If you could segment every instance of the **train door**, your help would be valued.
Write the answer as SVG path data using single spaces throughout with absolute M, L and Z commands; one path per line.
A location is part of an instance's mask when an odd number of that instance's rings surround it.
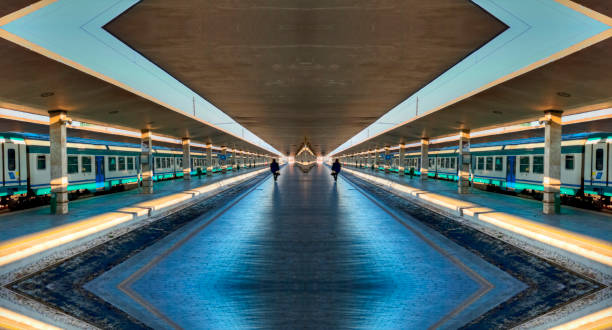
M 607 167 L 607 146 L 605 141 L 592 144 L 591 165 L 591 184 L 594 186 L 606 186 L 606 174 L 605 170 Z
M 20 148 L 15 144 L 6 142 L 4 145 L 3 157 L 4 161 L 4 182 L 6 186 L 19 186 L 20 184 L 22 174 L 20 170 L 20 163 L 21 159 L 20 154 Z M 24 177 L 24 181 L 28 179 Z
M 506 178 L 506 183 L 508 188 L 514 188 L 516 179 L 515 180 L 516 170 L 516 156 L 507 156 Z
M 104 166 L 105 166 L 104 156 L 97 156 L 95 157 L 96 165 L 96 188 L 103 188 L 105 185 L 105 170 Z

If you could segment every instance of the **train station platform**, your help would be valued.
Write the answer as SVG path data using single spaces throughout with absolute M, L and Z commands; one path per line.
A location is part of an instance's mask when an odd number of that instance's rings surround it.
M 607 268 L 612 266 L 612 215 L 605 213 L 567 206 L 563 206 L 560 214 L 546 215 L 542 213 L 540 201 L 487 191 L 472 187 L 469 194 L 458 194 L 457 182 L 452 181 L 428 179 L 422 182 L 418 176 L 400 176 L 396 173 L 351 167 L 345 167 L 343 171 L 380 186 L 401 196 L 424 203 L 438 209 L 469 219 L 474 220 L 481 224 L 510 232 L 547 245 L 551 245 L 572 254 L 576 254 L 601 264 Z
M 51 214 L 48 205 L 26 210 L 6 213 L 0 216 L 0 267 L 13 261 L 36 253 L 115 226 L 129 221 L 151 217 L 170 210 L 199 196 L 203 196 L 214 190 L 266 171 L 267 167 L 243 168 L 244 169 L 223 174 L 217 173 L 212 176 L 193 176 L 190 180 L 176 179 L 155 182 L 153 194 L 143 194 L 139 188 L 74 200 L 70 202 L 70 210 L 68 214 L 62 215 Z
M 178 195 L 188 194 L 232 180 L 246 183 L 235 186 L 241 191 L 224 197 L 203 198 L 172 213 L 160 213 L 158 219 L 88 248 L 73 256 L 67 255 L 27 276 L 18 277 L 5 287 L 13 292 L 43 304 L 20 310 L 30 322 L 38 321 L 59 327 L 140 328 L 275 328 L 395 328 L 399 323 L 418 328 L 503 328 L 526 324 L 540 326 L 547 323 L 537 318 L 579 299 L 602 291 L 601 284 L 464 225 L 445 216 L 414 204 L 397 204 L 392 194 L 375 192 L 377 185 L 361 184 L 354 169 L 345 168 L 342 172 L 351 172 L 334 182 L 327 167 L 321 165 L 305 170 L 294 164 L 282 168 L 278 183 L 262 168 L 191 180 L 158 182 L 153 197 L 130 191 L 77 201 L 71 203 L 74 219 L 47 215 L 45 209 L 28 210 L 5 218 L 0 223 L 8 232 L 0 245 L 10 249 L 11 237 L 23 240 L 48 231 L 87 222 L 90 217 L 102 213 L 117 214 L 147 203 L 148 207 L 162 206 L 169 197 L 175 202 Z M 421 194 L 428 186 L 441 193 L 445 183 L 431 181 L 420 187 Z M 0 288 L 0 326 L 4 310 L 16 308 L 14 303 L 4 305 Z M 401 180 L 393 175 L 376 174 L 377 178 Z M 61 317 L 49 312 L 48 308 L 61 311 Z M 566 319 L 557 316 L 557 323 Z

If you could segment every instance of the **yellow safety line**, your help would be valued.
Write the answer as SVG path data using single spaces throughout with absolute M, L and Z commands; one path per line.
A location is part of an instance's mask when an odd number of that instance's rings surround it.
M 599 311 L 574 320 L 558 326 L 553 327 L 549 330 L 560 330 L 583 329 L 588 329 L 592 330 L 601 329 L 608 329 L 612 328 L 612 307 L 609 307 Z
M 5 265 L 32 255 L 70 242 L 126 222 L 147 214 L 149 210 L 156 211 L 169 208 L 182 202 L 218 188 L 256 175 L 267 170 L 265 168 L 220 181 L 189 190 L 188 193 L 182 192 L 139 203 L 113 211 L 98 215 L 75 222 L 17 238 L 0 244 L 0 266 Z
M 451 210 L 455 212 L 461 211 L 463 214 L 524 236 L 587 258 L 612 267 L 612 244 L 608 242 L 545 224 L 540 223 L 524 218 L 471 203 L 433 193 L 360 172 L 349 169 L 344 169 L 348 172 L 375 182 L 407 193 L 417 198 Z
M 0 327 L 10 329 L 40 329 L 51 330 L 62 329 L 23 315 L 17 313 L 4 308 L 0 307 Z

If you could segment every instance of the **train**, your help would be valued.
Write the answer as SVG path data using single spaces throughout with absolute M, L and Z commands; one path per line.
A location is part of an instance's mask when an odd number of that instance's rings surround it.
M 67 137 L 67 166 L 69 199 L 73 199 L 85 194 L 92 194 L 117 191 L 137 187 L 141 180 L 140 169 L 140 158 L 141 148 L 140 144 L 100 140 L 77 137 Z M 0 207 L 14 210 L 48 203 L 51 191 L 50 184 L 50 149 L 49 136 L 43 134 L 15 132 L 15 133 L 0 133 L 0 158 L 2 165 L 2 173 L 0 189 Z M 153 181 L 177 179 L 183 176 L 182 165 L 182 146 L 176 143 L 176 146 L 153 146 Z M 206 175 L 207 167 L 212 166 L 213 173 L 221 171 L 220 150 L 213 149 L 213 164 L 208 164 L 205 150 L 192 147 L 191 154 L 192 170 L 191 175 Z M 227 154 L 225 164 L 233 164 L 232 155 Z M 262 165 L 258 163 L 247 164 L 248 167 Z M 227 171 L 233 170 L 232 166 L 226 166 Z
M 502 140 L 475 144 L 470 146 L 471 160 L 470 180 L 474 186 L 481 186 L 487 190 L 526 194 L 539 198 L 543 190 L 544 154 L 544 137 L 531 137 L 527 138 Z M 597 209 L 610 208 L 612 193 L 612 133 L 596 133 L 579 133 L 562 135 L 561 162 L 561 194 L 564 201 L 575 200 L 586 201 Z M 428 176 L 437 179 L 458 181 L 458 171 L 459 157 L 458 146 L 448 146 L 436 148 L 430 145 L 429 156 Z M 407 149 L 405 153 L 404 173 L 419 176 L 421 167 L 420 150 Z M 391 152 L 387 162 L 390 171 L 399 172 L 399 151 L 396 149 Z M 379 170 L 386 170 L 379 163 Z M 364 168 L 365 164 L 353 164 Z M 381 159 L 385 159 L 385 155 L 381 153 Z

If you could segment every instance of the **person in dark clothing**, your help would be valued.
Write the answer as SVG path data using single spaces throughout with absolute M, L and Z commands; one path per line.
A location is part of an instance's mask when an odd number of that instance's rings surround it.
M 332 165 L 332 171 L 331 175 L 333 176 L 335 181 L 337 181 L 338 174 L 340 173 L 341 169 L 341 165 L 338 159 L 336 159 L 334 163 Z
M 270 165 L 270 170 L 273 174 L 274 176 L 274 180 L 277 181 L 277 179 L 280 174 L 279 170 L 280 170 L 279 164 L 276 161 L 276 159 L 273 159 Z

